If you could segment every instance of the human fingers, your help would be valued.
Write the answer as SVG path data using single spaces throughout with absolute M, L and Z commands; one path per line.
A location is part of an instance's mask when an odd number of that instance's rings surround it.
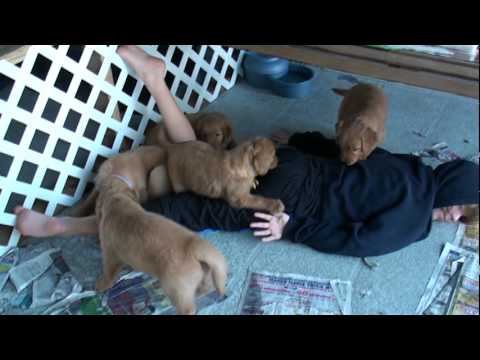
M 273 216 L 269 214 L 256 212 L 254 215 L 255 217 L 269 221 L 273 218 Z
M 259 237 L 269 236 L 271 235 L 271 231 L 270 230 L 266 230 L 264 231 L 258 231 L 254 232 L 254 236 Z
M 266 222 L 260 222 L 256 223 L 251 223 L 250 226 L 252 228 L 269 228 L 270 226 L 270 224 Z

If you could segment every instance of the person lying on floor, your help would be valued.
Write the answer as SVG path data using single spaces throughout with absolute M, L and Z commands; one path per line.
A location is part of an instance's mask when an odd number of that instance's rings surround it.
M 478 220 L 478 165 L 468 161 L 459 160 L 443 164 L 434 169 L 422 163 L 420 158 L 411 155 L 395 154 L 378 148 L 365 160 L 347 168 L 339 159 L 339 150 L 334 140 L 327 139 L 319 132 L 290 134 L 278 131 L 271 138 L 281 144 L 277 152 L 279 166 L 259 179 L 259 185 L 253 193 L 268 197 L 281 199 L 285 205 L 285 212 L 281 214 L 256 213 L 249 209 L 234 209 L 223 200 L 210 199 L 191 193 L 172 194 L 148 201 L 144 206 L 146 210 L 161 214 L 195 231 L 214 229 L 226 231 L 238 231 L 249 227 L 254 229 L 254 235 L 266 242 L 285 239 L 308 246 L 320 252 L 359 257 L 378 256 L 394 252 L 428 237 L 432 227 L 432 221 L 460 222 L 469 223 Z M 161 60 L 149 56 L 136 46 L 121 46 L 117 52 L 138 74 L 154 97 L 172 141 L 177 142 L 194 141 L 195 135 L 190 124 L 176 104 L 164 81 L 165 65 Z M 97 234 L 98 229 L 95 216 L 83 218 L 61 217 L 49 217 L 21 207 L 16 207 L 17 227 L 22 234 L 37 237 L 87 235 Z

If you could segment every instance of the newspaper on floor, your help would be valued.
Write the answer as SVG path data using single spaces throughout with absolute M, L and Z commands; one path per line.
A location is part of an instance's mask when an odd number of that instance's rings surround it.
M 263 272 L 249 272 L 247 283 L 242 295 L 239 312 L 242 315 L 351 315 L 351 301 L 352 291 L 350 282 L 338 280 L 327 280 L 292 274 L 283 274 Z
M 46 309 L 43 313 L 45 315 L 112 315 L 111 311 L 102 305 L 102 296 L 94 291 L 84 291 L 86 292 L 71 295 Z
M 474 299 L 473 308 L 469 308 L 469 311 L 478 313 L 478 254 L 459 247 L 447 242 L 444 248 L 436 267 L 428 283 L 423 296 L 417 308 L 417 314 L 434 315 L 443 315 L 449 313 L 455 301 L 459 302 L 465 300 L 465 291 Z M 460 297 L 459 300 L 455 300 L 456 293 Z M 458 305 L 456 312 L 460 312 Z M 460 288 L 464 289 L 459 293 Z
M 19 248 L 12 248 L 0 257 L 0 291 L 2 290 L 7 281 L 9 277 L 9 273 L 12 268 L 16 266 L 19 256 Z
M 15 286 L 18 293 L 19 293 L 26 288 L 35 280 L 41 276 L 52 265 L 57 252 L 60 250 L 58 249 L 49 249 L 36 257 L 20 264 L 16 266 L 10 270 L 9 275 L 10 279 Z
M 472 252 L 477 253 L 479 252 L 479 225 L 478 223 L 471 225 L 467 225 L 460 223 L 456 235 L 454 242 L 455 245 Z
M 31 308 L 34 308 L 48 306 L 66 298 L 72 294 L 76 294 L 82 292 L 82 286 L 73 275 L 60 252 L 59 250 L 51 255 L 53 259 L 53 262 L 46 272 L 42 274 L 39 278 L 33 281 L 32 292 L 32 301 Z
M 478 255 L 477 253 L 476 260 L 464 263 L 458 284 L 455 290 L 447 312 L 450 315 L 479 315 L 479 274 Z
M 478 262 L 473 261 L 466 264 L 463 272 L 458 285 L 454 292 L 453 297 L 448 310 L 448 314 L 455 315 L 478 315 L 479 311 L 479 287 L 478 283 L 479 277 L 479 269 Z M 466 250 L 478 255 L 479 249 L 479 223 L 471 225 L 460 224 L 456 236 L 454 244 Z
M 442 142 L 433 145 L 432 147 L 423 150 L 419 152 L 415 152 L 412 154 L 424 158 L 430 158 L 435 159 L 443 163 L 459 159 L 461 159 L 461 157 L 450 149 L 447 143 Z
M 59 249 L 50 249 L 31 259 L 17 265 L 19 248 L 14 248 L 0 260 L 1 264 L 10 263 L 10 268 L 8 272 L 8 278 L 4 279 L 5 283 L 10 279 L 9 287 L 12 289 L 5 293 L 7 297 L 9 311 L 19 311 L 31 313 L 35 313 L 37 308 L 46 307 L 59 301 L 74 293 L 78 293 L 82 291 L 81 285 L 73 275 L 65 262 Z
M 46 314 L 57 315 L 169 315 L 177 313 L 174 307 L 162 289 L 159 280 L 149 275 L 138 272 L 132 272 L 123 276 L 116 282 L 114 286 L 103 294 L 92 292 L 77 296 L 68 305 L 55 306 L 47 309 Z M 197 312 L 202 309 L 213 304 L 225 300 L 215 291 L 213 291 L 197 299 Z

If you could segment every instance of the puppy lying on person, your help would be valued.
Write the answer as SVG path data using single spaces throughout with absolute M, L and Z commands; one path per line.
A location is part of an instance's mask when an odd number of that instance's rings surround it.
M 191 231 L 160 215 L 145 211 L 140 204 L 141 192 L 126 178 L 116 175 L 113 162 L 102 165 L 103 171 L 96 185 L 99 195 L 96 204 L 96 214 L 99 224 L 99 236 L 103 260 L 103 274 L 97 279 L 96 288 L 100 292 L 111 288 L 123 266 L 127 265 L 138 271 L 148 273 L 158 278 L 165 293 L 176 308 L 177 314 L 192 315 L 196 313 L 195 298 L 215 289 L 223 296 L 229 267 L 224 257 L 214 246 Z
M 210 144 L 217 149 L 231 149 L 236 146 L 233 136 L 233 128 L 229 120 L 221 113 L 212 112 L 206 113 L 191 114 L 187 115 L 192 124 L 195 133 L 198 139 Z M 160 146 L 164 147 L 172 144 L 168 137 L 166 130 L 163 124 L 158 124 L 147 133 L 145 143 L 146 146 Z M 152 182 L 155 190 L 155 198 L 171 192 L 171 190 L 165 168 L 160 167 L 156 169 L 155 178 L 155 182 Z M 92 191 L 85 200 L 76 205 L 72 211 L 71 216 L 81 217 L 89 215 L 94 213 L 95 200 L 98 194 L 96 191 Z M 128 168 L 130 161 L 135 161 L 138 156 L 144 155 L 133 150 L 133 155 L 118 154 L 111 159 L 116 162 L 118 167 L 123 167 L 121 171 L 127 175 L 131 172 Z M 142 193 L 142 203 L 147 199 L 148 188 L 146 193 Z M 132 165 L 132 169 L 136 168 L 136 165 Z
M 187 114 L 186 116 L 190 121 L 194 131 L 198 140 L 208 143 L 217 149 L 231 149 L 236 146 L 233 135 L 233 127 L 228 119 L 224 114 L 216 112 L 207 113 Z M 157 145 L 163 147 L 172 144 L 164 125 L 161 123 L 156 125 L 146 134 L 145 145 Z
M 139 194 L 139 200 L 142 204 L 149 198 L 148 189 L 148 178 L 152 169 L 165 161 L 165 152 L 157 146 L 141 146 L 135 150 L 118 154 L 105 161 L 100 168 L 95 180 L 97 182 L 101 181 L 104 177 L 114 174 L 125 178 L 134 185 Z M 72 211 L 72 216 L 80 217 L 93 214 L 95 210 L 95 203 L 98 196 L 98 192 L 95 187 L 84 201 L 80 202 Z M 169 192 L 168 182 L 160 185 L 164 191 Z M 161 178 L 157 180 L 160 181 L 165 178 Z M 106 164 L 111 164 L 108 166 L 103 166 Z M 162 195 L 160 192 L 158 195 Z
M 168 192 L 162 187 L 166 182 L 163 177 L 168 176 L 169 180 L 169 186 L 177 193 L 189 191 L 211 198 L 221 198 L 225 200 L 233 207 L 268 211 L 273 214 L 284 212 L 284 205 L 281 200 L 268 198 L 250 194 L 251 189 L 256 187 L 256 177 L 264 175 L 278 165 L 275 146 L 271 140 L 264 138 L 257 138 L 251 141 L 244 142 L 231 150 L 219 150 L 204 142 L 194 141 L 186 143 L 169 145 L 166 149 L 166 167 L 160 166 L 152 171 L 149 181 L 149 191 L 154 196 Z
M 336 126 L 336 138 L 341 151 L 341 160 L 349 166 L 353 165 L 359 161 L 367 159 L 376 147 L 383 143 L 385 135 L 385 124 L 388 113 L 388 100 L 382 90 L 377 87 L 366 84 L 358 84 L 349 90 L 339 89 L 333 89 L 334 92 L 344 97 L 340 107 L 338 119 Z

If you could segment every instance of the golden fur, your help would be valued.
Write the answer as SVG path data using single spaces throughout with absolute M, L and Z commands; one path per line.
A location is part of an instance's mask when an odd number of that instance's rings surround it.
M 255 177 L 264 175 L 270 170 L 275 168 L 278 163 L 275 146 L 268 138 L 258 138 L 241 144 L 232 150 L 219 150 L 204 142 L 196 141 L 180 144 L 172 144 L 166 148 L 167 154 L 166 169 L 161 167 L 155 169 L 151 174 L 149 186 L 152 194 L 166 193 L 159 185 L 160 190 L 154 188 L 159 183 L 165 183 L 164 177 L 168 172 L 169 184 L 175 193 L 190 191 L 211 198 L 223 198 L 233 207 L 268 211 L 273 214 L 284 212 L 284 206 L 281 200 L 268 198 L 250 194 L 251 189 L 255 186 Z
M 127 178 L 135 184 L 136 189 L 138 189 L 141 203 L 145 202 L 149 198 L 148 189 L 148 177 L 153 168 L 164 162 L 165 158 L 165 152 L 157 146 L 141 146 L 135 150 L 118 154 L 104 162 L 101 167 L 95 180 L 96 183 L 101 182 L 103 178 L 112 174 L 116 174 Z M 72 211 L 72 216 L 76 216 L 80 217 L 89 215 L 93 213 L 95 208 L 95 202 L 98 196 L 98 192 L 95 188 L 83 202 L 79 203 Z
M 99 224 L 99 236 L 103 259 L 103 274 L 98 279 L 96 285 L 97 291 L 104 291 L 111 287 L 123 266 L 127 265 L 138 271 L 151 274 L 158 278 L 164 291 L 176 308 L 178 314 L 190 315 L 196 313 L 195 298 L 211 290 L 213 284 L 220 294 L 224 296 L 228 269 L 225 258 L 214 246 L 191 231 L 160 215 L 145 211 L 139 203 L 140 193 L 137 188 L 132 188 L 123 180 L 110 173 L 109 164 L 106 165 L 106 174 L 102 173 L 97 186 L 99 194 L 96 204 L 96 213 Z
M 190 120 L 196 135 L 199 140 L 210 144 L 217 149 L 230 149 L 236 146 L 233 136 L 233 128 L 227 117 L 220 113 L 213 112 L 209 113 L 188 114 L 187 117 Z M 150 192 L 149 187 L 144 184 L 141 185 L 142 190 L 141 203 L 152 197 L 158 197 L 171 192 L 171 188 L 168 179 L 165 168 L 160 166 L 152 174 L 152 181 L 149 182 L 152 187 L 152 192 Z M 139 156 L 150 156 L 147 154 L 143 154 L 143 150 L 135 150 L 129 152 L 116 155 L 109 160 L 116 164 L 115 168 L 121 170 L 117 174 L 129 177 L 139 169 L 138 164 Z M 156 152 L 157 159 L 164 154 L 158 150 L 158 146 L 164 147 L 172 144 L 169 139 L 163 124 L 158 124 L 146 134 L 145 146 L 139 148 L 156 148 L 148 152 Z M 71 215 L 78 217 L 90 215 L 94 212 L 95 201 L 99 193 L 94 190 L 89 194 L 85 200 L 76 205 L 72 211 Z M 145 171 L 141 169 L 137 175 L 142 178 Z M 150 172 L 151 168 L 147 170 Z
M 388 100 L 381 89 L 371 85 L 365 84 L 359 84 L 349 90 L 333 89 L 334 92 L 344 97 L 341 104 L 336 129 L 336 136 L 341 152 L 341 160 L 348 165 L 353 165 L 358 161 L 367 159 L 373 150 L 384 141 L 385 133 L 385 124 L 388 113 Z
M 230 121 L 228 119 L 224 114 L 215 112 L 206 113 L 188 114 L 186 116 L 190 121 L 197 139 L 207 143 L 218 149 L 232 149 L 236 144 L 233 135 L 233 128 Z M 164 125 L 161 123 L 156 125 L 146 134 L 145 145 L 156 145 L 164 147 L 172 144 Z

